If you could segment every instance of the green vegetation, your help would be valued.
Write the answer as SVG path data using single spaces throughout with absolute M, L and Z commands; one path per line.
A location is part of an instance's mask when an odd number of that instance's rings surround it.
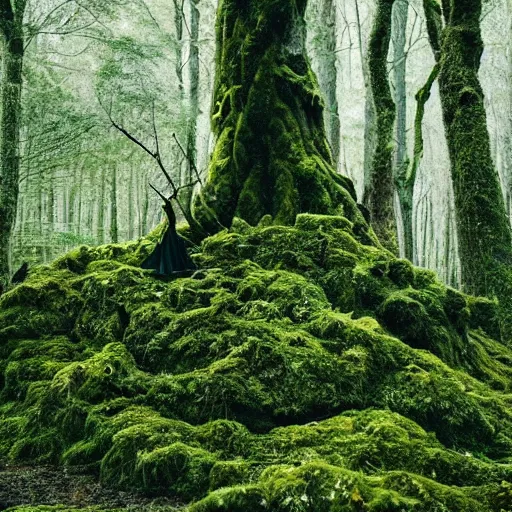
M 151 239 L 120 245 L 77 249 L 48 266 L 33 269 L 27 281 L 0 298 L 0 458 L 11 463 L 87 464 L 106 484 L 154 495 L 171 495 L 190 503 L 190 511 L 439 511 L 498 511 L 512 508 L 511 478 L 512 418 L 510 403 L 512 350 L 496 341 L 496 304 L 486 299 L 473 299 L 440 284 L 434 275 L 371 245 L 350 221 L 342 217 L 302 214 L 293 226 L 272 226 L 266 217 L 257 228 L 235 218 L 233 227 L 204 240 L 193 256 L 200 270 L 190 278 L 158 280 L 136 266 L 152 248 Z M 60 510 L 41 507 L 14 510 Z

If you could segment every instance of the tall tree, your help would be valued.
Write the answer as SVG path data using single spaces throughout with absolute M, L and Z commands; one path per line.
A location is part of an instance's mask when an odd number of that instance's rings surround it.
M 9 280 L 10 270 L 10 247 L 12 233 L 16 216 L 19 188 L 19 180 L 20 160 L 19 155 L 22 75 L 24 50 L 23 18 L 27 0 L 1 0 L 0 5 L 0 31 L 2 39 L 2 46 L 3 62 L 0 83 L 1 90 L 0 147 L 0 285 L 6 286 Z
M 364 198 L 364 202 L 370 213 L 371 223 L 377 235 L 386 247 L 394 253 L 398 252 L 397 228 L 394 207 L 393 148 L 393 130 L 396 114 L 396 109 L 391 92 L 388 77 L 387 59 L 391 37 L 393 4 L 396 0 L 377 0 L 377 10 L 370 42 L 369 61 L 371 88 L 376 114 L 377 141 L 371 167 Z
M 189 109 L 187 125 L 187 141 L 186 145 L 187 165 L 187 171 L 185 179 L 182 184 L 192 183 L 195 179 L 195 169 L 198 161 L 197 148 L 197 121 L 200 109 L 199 102 L 200 61 L 199 52 L 200 20 L 200 15 L 199 0 L 189 0 L 189 27 L 190 33 L 188 63 L 188 97 Z M 183 203 L 187 205 L 187 209 L 191 207 L 193 188 L 188 187 L 183 190 L 185 195 Z
M 478 75 L 483 48 L 480 25 L 482 0 L 445 0 L 443 6 L 446 22 L 442 40 L 439 81 L 444 120 L 451 162 L 451 171 L 454 188 L 459 251 L 461 260 L 463 285 L 466 292 L 476 295 L 496 296 L 501 300 L 509 333 L 511 328 L 512 307 L 512 238 L 498 175 L 492 160 L 483 94 Z
M 210 165 L 208 182 L 196 199 L 193 212 L 196 220 L 210 233 L 230 224 L 235 215 L 255 225 L 265 214 L 270 214 L 277 224 L 292 224 L 299 212 L 343 214 L 366 234 L 367 226 L 355 202 L 355 192 L 349 180 L 335 173 L 324 127 L 322 105 L 317 83 L 306 55 L 304 14 L 307 0 L 274 0 L 263 2 L 256 0 L 221 0 L 218 12 L 216 73 L 212 121 L 216 144 Z
M 424 140 L 423 127 L 426 105 L 431 95 L 432 88 L 439 75 L 440 41 L 441 19 L 441 9 L 436 0 L 424 0 L 423 5 L 426 16 L 428 37 L 436 62 L 424 85 L 415 96 L 417 104 L 414 125 L 414 143 L 413 156 L 410 162 L 402 152 L 397 152 L 398 165 L 395 180 L 400 205 L 403 230 L 405 257 L 413 262 L 414 256 L 414 234 L 413 223 L 414 189 L 418 172 L 424 151 Z M 406 126 L 402 119 L 402 133 Z M 405 73 L 401 78 L 405 83 Z M 406 104 L 403 111 L 406 116 Z M 401 4 L 405 2 L 397 2 Z

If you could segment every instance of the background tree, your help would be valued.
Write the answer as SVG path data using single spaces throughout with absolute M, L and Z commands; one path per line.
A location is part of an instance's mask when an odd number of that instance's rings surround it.
M 320 87 L 324 94 L 325 107 L 324 116 L 327 136 L 331 147 L 335 169 L 339 169 L 340 157 L 341 129 L 337 95 L 338 89 L 337 51 L 339 51 L 337 38 L 338 24 L 337 17 L 341 14 L 335 0 L 320 0 L 315 2 L 309 2 L 306 14 L 306 21 L 311 30 L 308 31 L 311 35 L 309 43 L 310 52 L 309 53 Z
M 510 321 L 510 306 L 512 302 L 512 238 L 498 175 L 492 160 L 483 93 L 478 76 L 483 47 L 480 25 L 482 6 L 481 0 L 463 1 L 453 0 L 444 2 L 444 11 L 446 22 L 442 40 L 439 80 L 448 145 L 450 153 L 452 178 L 454 186 L 458 237 L 462 269 L 462 280 L 465 291 L 474 295 L 498 296 L 506 313 L 506 318 Z
M 375 105 L 377 138 L 377 142 L 363 201 L 370 213 L 371 224 L 380 240 L 394 253 L 398 253 L 398 246 L 397 227 L 394 206 L 393 151 L 393 131 L 396 115 L 396 107 L 391 93 L 388 76 L 387 60 L 392 30 L 392 17 L 394 0 L 379 0 L 370 42 L 369 64 L 372 96 Z

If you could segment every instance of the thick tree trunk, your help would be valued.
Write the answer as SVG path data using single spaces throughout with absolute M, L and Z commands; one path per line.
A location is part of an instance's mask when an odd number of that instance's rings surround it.
M 393 150 L 393 132 L 396 110 L 389 85 L 387 65 L 387 60 L 391 35 L 392 13 L 394 0 L 379 0 L 373 29 L 370 42 L 369 62 L 372 94 L 377 118 L 377 143 L 365 192 L 364 202 L 370 213 L 371 224 L 381 242 L 394 253 L 398 252 L 397 228 L 394 207 Z
M 0 4 L 0 30 L 3 40 L 3 65 L 1 75 L 0 162 L 0 285 L 6 286 L 9 280 L 10 272 L 10 244 L 16 216 L 19 191 L 19 177 L 20 161 L 19 152 L 20 130 L 22 74 L 24 51 L 23 26 L 23 17 L 25 5 L 25 0 L 18 1 L 14 10 L 10 1 L 2 0 Z
M 498 176 L 492 160 L 482 90 L 479 82 L 478 73 L 483 47 L 480 30 L 481 0 L 451 0 L 450 13 L 444 30 L 440 64 L 440 90 L 451 162 L 451 170 L 454 187 L 459 253 L 461 258 L 463 287 L 466 292 L 476 295 L 496 296 L 501 300 L 505 323 L 510 322 L 512 301 L 512 282 L 510 269 L 512 264 L 512 237 Z M 511 324 L 504 326 L 506 331 L 512 328 Z
M 254 225 L 266 214 L 270 214 L 276 224 L 293 224 L 298 213 L 307 212 L 344 215 L 355 223 L 360 232 L 368 237 L 367 226 L 356 204 L 353 186 L 349 180 L 335 173 L 323 122 L 322 102 L 318 86 L 305 52 L 305 25 L 303 17 L 307 2 L 303 0 L 284 0 L 265 2 L 257 0 L 222 0 L 218 10 L 216 77 L 212 123 L 217 142 L 210 165 L 208 181 L 194 204 L 194 217 L 209 233 L 231 224 L 235 215 Z

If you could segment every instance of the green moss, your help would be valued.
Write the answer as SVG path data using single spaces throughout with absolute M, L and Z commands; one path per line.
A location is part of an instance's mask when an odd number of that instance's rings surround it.
M 374 246 L 363 245 L 353 234 L 353 223 L 337 216 L 301 214 L 293 227 L 261 225 L 257 228 L 238 220 L 233 229 L 205 239 L 195 257 L 201 268 L 193 277 L 166 281 L 153 279 L 141 270 L 95 252 L 79 273 L 50 267 L 35 269 L 24 285 L 1 298 L 5 332 L 0 344 L 0 459 L 13 463 L 28 462 L 88 465 L 108 485 L 197 501 L 191 510 L 339 510 L 364 507 L 368 510 L 472 510 L 478 491 L 485 497 L 484 512 L 509 499 L 502 482 L 512 479 L 508 461 L 512 447 L 512 418 L 509 405 L 512 351 L 491 336 L 486 311 L 493 303 L 469 298 L 440 284 L 430 273 L 416 269 Z M 62 331 L 21 338 L 26 317 L 16 317 L 25 295 L 37 289 L 39 295 L 27 301 L 33 316 L 51 317 L 70 300 L 65 324 L 56 326 Z
M 488 299 L 483 297 L 469 297 L 470 323 L 471 327 L 475 329 L 480 327 L 490 336 L 496 339 L 500 339 L 501 335 L 500 329 L 499 308 L 497 301 Z
M 245 512 L 249 510 L 252 512 L 266 512 L 268 508 L 264 493 L 258 486 L 252 485 L 246 485 L 242 486 L 235 486 L 223 489 L 210 493 L 207 498 L 195 504 L 190 507 L 190 512 Z
M 214 490 L 226 487 L 232 487 L 250 481 L 252 471 L 251 465 L 243 460 L 234 460 L 230 461 L 218 461 L 213 467 L 210 473 L 210 489 Z

